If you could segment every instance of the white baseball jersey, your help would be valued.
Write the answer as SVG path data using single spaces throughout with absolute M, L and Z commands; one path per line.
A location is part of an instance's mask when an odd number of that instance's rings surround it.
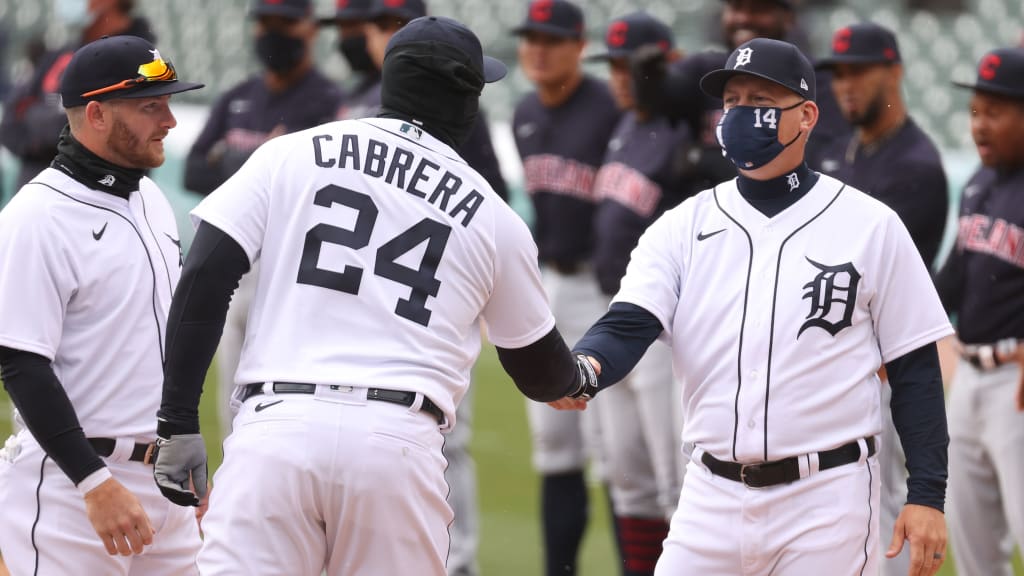
M 683 381 L 684 438 L 718 458 L 742 462 L 762 462 L 829 449 L 880 432 L 880 383 L 875 375 L 881 364 L 953 333 L 927 271 L 905 227 L 891 208 L 832 178 L 825 176 L 798 202 L 770 219 L 741 198 L 734 179 L 702 193 L 667 213 L 648 229 L 636 249 L 616 300 L 646 308 L 660 320 L 673 345 L 675 370 Z
M 451 424 L 480 348 L 480 320 L 485 322 L 491 342 L 500 347 L 519 348 L 535 342 L 555 326 L 538 276 L 536 247 L 525 224 L 493 191 L 487 183 L 448 146 L 413 125 L 398 120 L 366 119 L 337 122 L 273 139 L 260 147 L 240 170 L 194 210 L 193 217 L 210 223 L 237 241 L 260 270 L 235 383 L 282 381 L 381 387 L 421 392 L 442 408 Z
M 49 357 L 55 373 L 65 389 L 87 437 L 135 437 L 141 441 L 155 439 L 155 415 L 160 403 L 166 318 L 173 290 L 180 275 L 181 258 L 179 236 L 171 206 L 150 178 L 142 178 L 139 190 L 126 199 L 85 187 L 57 169 L 46 169 L 23 187 L 0 214 L 0 345 Z

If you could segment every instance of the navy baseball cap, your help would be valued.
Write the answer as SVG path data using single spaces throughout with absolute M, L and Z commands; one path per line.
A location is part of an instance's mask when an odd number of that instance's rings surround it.
M 579 6 L 567 0 L 533 0 L 528 7 L 526 18 L 522 24 L 511 31 L 515 35 L 521 35 L 532 32 L 536 32 L 558 37 L 579 39 L 583 37 L 584 27 L 584 15 Z
M 64 109 L 84 105 L 91 101 L 103 101 L 120 98 L 144 98 L 166 95 L 201 88 L 204 84 L 179 81 L 173 66 L 169 61 L 165 61 L 152 43 L 136 36 L 123 35 L 102 38 L 85 45 L 76 51 L 67 66 L 61 79 L 60 92 Z
M 769 3 L 773 3 L 788 10 L 793 10 L 794 7 L 792 2 L 788 0 L 763 0 Z M 736 0 L 722 0 L 725 2 L 731 2 Z
M 997 48 L 984 55 L 980 61 L 977 70 L 977 77 L 975 83 L 957 82 L 952 83 L 958 87 L 967 88 L 982 92 L 986 92 L 1018 99 L 1024 99 L 1024 47 Z
M 375 19 L 388 16 L 399 18 L 406 21 L 411 21 L 427 15 L 426 3 L 422 0 L 371 0 L 366 11 L 366 19 Z
M 312 0 L 254 0 L 249 12 L 251 16 L 255 17 L 264 16 L 280 16 L 297 20 L 307 18 L 312 16 L 313 8 Z
M 395 33 L 388 42 L 385 53 L 385 60 L 391 52 L 410 45 L 438 45 L 453 49 L 468 60 L 471 67 L 478 73 L 485 83 L 495 82 L 503 78 L 507 73 L 507 68 L 501 61 L 483 54 L 482 48 L 478 38 L 466 27 L 454 19 L 443 17 L 431 16 L 417 18 L 411 21 Z M 430 59 L 423 59 L 419 65 L 429 68 L 432 64 Z M 443 47 L 436 55 L 441 59 L 445 58 Z
M 340 22 L 354 22 L 366 20 L 373 0 L 336 0 L 334 15 L 320 18 L 320 24 L 330 24 Z
M 651 15 L 644 11 L 638 11 L 614 20 L 610 23 L 606 32 L 605 41 L 606 52 L 593 55 L 588 59 L 597 60 L 606 60 L 627 57 L 639 47 L 647 45 L 657 45 L 662 51 L 667 52 L 673 50 L 675 43 L 672 31 L 668 26 Z
M 888 29 L 877 24 L 869 22 L 864 22 L 838 29 L 833 36 L 831 55 L 818 61 L 816 65 L 816 69 L 829 69 L 838 64 L 884 64 L 901 62 L 897 39 L 894 33 Z
M 783 41 L 764 38 L 755 38 L 737 47 L 730 55 L 724 68 L 710 72 L 701 79 L 700 86 L 705 93 L 716 98 L 721 98 L 727 81 L 738 75 L 748 75 L 763 78 L 789 89 L 807 100 L 814 101 L 816 97 L 815 86 L 815 73 L 812 65 L 796 46 Z

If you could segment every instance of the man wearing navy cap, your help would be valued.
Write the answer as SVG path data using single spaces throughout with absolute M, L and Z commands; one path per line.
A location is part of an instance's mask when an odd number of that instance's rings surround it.
M 604 311 L 607 303 L 597 281 L 593 267 L 597 200 L 594 183 L 610 138 L 621 113 L 605 83 L 584 73 L 580 63 L 585 45 L 583 12 L 577 4 L 564 0 L 534 0 L 527 5 L 522 23 L 511 31 L 518 37 L 517 54 L 521 70 L 536 89 L 517 102 L 511 126 L 524 170 L 524 184 L 534 209 L 533 233 L 538 246 L 544 281 L 554 314 L 568 341 L 575 342 Z M 546 575 L 575 575 L 576 557 L 588 519 L 588 498 L 583 472 L 589 456 L 597 465 L 597 477 L 602 475 L 597 411 L 600 403 L 584 414 L 558 412 L 543 404 L 527 403 L 527 413 L 533 438 L 532 461 L 541 478 L 541 509 Z
M 793 44 L 758 37 L 734 49 L 724 67 L 703 77 L 700 88 L 725 104 L 716 132 L 727 158 L 738 168 L 738 177 L 688 199 L 653 223 L 641 238 L 608 312 L 574 348 L 594 365 L 602 389 L 624 378 L 655 339 L 663 338 L 673 346 L 673 364 L 682 383 L 684 445 L 693 452 L 656 575 L 753 574 L 873 574 L 879 570 L 877 435 L 881 432 L 879 367 L 885 363 L 893 390 L 894 421 L 906 451 L 910 486 L 908 502 L 896 523 L 900 535 L 910 541 L 913 576 L 935 574 L 945 555 L 944 505 L 947 442 L 942 384 L 935 342 L 952 331 L 926 269 L 904 225 L 890 208 L 846 184 L 810 170 L 804 162 L 808 136 L 818 122 L 814 68 Z M 568 409 L 581 407 L 581 401 L 566 399 L 553 404 Z
M 321 19 L 321 25 L 332 24 L 336 26 L 339 39 L 337 47 L 357 81 L 346 92 L 347 100 L 358 101 L 365 97 L 367 91 L 376 88 L 379 84 L 380 71 L 369 54 L 364 27 L 373 0 L 338 0 L 335 14 L 329 18 Z
M 1021 367 L 1024 363 L 1024 286 L 1024 203 L 1020 202 L 1024 186 L 1024 47 L 994 49 L 980 59 L 975 82 L 955 84 L 972 90 L 970 129 L 982 164 L 963 189 L 957 243 L 935 280 L 948 311 L 956 314 L 960 356 L 950 394 L 950 529 L 958 574 L 1011 574 L 1011 540 L 1024 550 L 1024 453 L 1024 378 Z
M 446 500 L 444 434 L 452 430 L 481 346 L 481 325 L 513 380 L 525 395 L 541 402 L 592 393 L 595 378 L 572 356 L 554 324 L 540 280 L 535 246 L 523 221 L 455 151 L 470 133 L 484 84 L 500 80 L 508 72 L 502 62 L 483 55 L 478 38 L 462 24 L 444 17 L 422 17 L 409 22 L 389 40 L 382 70 L 382 109 L 379 117 L 335 122 L 272 139 L 259 148 L 240 170 L 192 211 L 198 226 L 168 320 L 163 400 L 158 413 L 159 450 L 153 475 L 165 496 L 174 502 L 195 505 L 206 486 L 188 481 L 204 474 L 207 456 L 199 430 L 198 404 L 229 301 L 239 279 L 256 260 L 261 267 L 239 368 L 235 398 L 240 404 L 203 527 L 205 537 L 197 562 L 203 574 L 284 574 L 300 576 L 445 575 L 452 510 Z
M 61 133 L 52 165 L 35 176 L 0 214 L 0 373 L 23 426 L 0 453 L 0 548 L 13 574 L 193 575 L 200 542 L 195 516 L 190 509 L 167 502 L 153 484 L 152 457 L 157 434 L 152 417 L 159 405 L 160 389 L 153 384 L 162 378 L 166 319 L 181 267 L 180 241 L 173 210 L 155 183 L 144 175 L 164 163 L 164 139 L 177 122 L 168 105 L 171 95 L 203 86 L 178 80 L 174 66 L 147 40 L 133 36 L 112 36 L 87 44 L 75 52 L 65 70 L 59 88 L 68 123 Z M 206 487 L 204 474 L 194 479 Z
M 631 254 L 644 230 L 662 214 L 692 193 L 692 181 L 681 168 L 692 138 L 685 123 L 673 127 L 666 118 L 653 116 L 634 102 L 629 58 L 636 50 L 648 46 L 664 51 L 668 61 L 680 57 L 670 27 L 642 10 L 613 20 L 607 27 L 604 52 L 590 58 L 609 62 L 611 91 L 624 112 L 608 144 L 604 162 L 596 176 L 595 189 L 598 204 L 595 219 L 594 267 L 602 293 L 609 300 L 618 290 Z M 671 350 L 663 343 L 655 343 L 623 383 L 606 391 L 605 409 L 598 411 L 607 480 L 611 493 L 624 576 L 652 575 L 678 498 L 683 473 L 678 442 L 681 429 L 679 398 L 672 379 Z
M 947 181 L 938 150 L 930 139 L 909 116 L 901 92 L 903 71 L 897 39 L 891 31 L 874 23 L 864 22 L 841 28 L 833 36 L 831 55 L 817 62 L 817 68 L 832 70 L 832 90 L 843 115 L 856 129 L 848 140 L 838 140 L 824 156 L 822 171 L 864 191 L 896 211 L 908 229 L 926 265 L 932 266 L 943 237 L 948 207 Z M 881 518 L 882 534 L 890 534 L 907 497 L 905 459 L 888 409 L 891 392 L 883 370 L 883 434 L 879 456 L 882 475 Z M 905 549 L 898 557 L 882 563 L 884 575 L 903 576 L 909 572 L 910 552 Z M 882 544 L 888 548 L 889 542 L 883 539 Z

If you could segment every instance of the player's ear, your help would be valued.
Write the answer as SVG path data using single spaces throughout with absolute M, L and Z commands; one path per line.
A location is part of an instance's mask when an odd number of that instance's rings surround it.
M 800 129 L 805 133 L 809 133 L 817 123 L 819 115 L 819 109 L 816 103 L 813 101 L 808 100 L 803 103 L 801 107 L 801 112 Z
M 85 120 L 95 131 L 105 131 L 111 122 L 112 110 L 110 104 L 96 101 L 90 101 L 85 105 L 84 116 Z

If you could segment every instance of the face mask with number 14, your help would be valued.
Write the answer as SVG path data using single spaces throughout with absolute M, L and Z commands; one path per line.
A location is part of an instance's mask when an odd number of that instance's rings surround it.
M 767 164 L 773 160 L 800 137 L 802 131 L 786 144 L 782 144 L 778 139 L 778 124 L 783 112 L 794 109 L 804 103 L 802 101 L 786 108 L 772 107 L 736 106 L 725 111 L 716 128 L 717 138 L 723 149 L 723 154 L 739 168 L 745 170 L 755 170 Z

